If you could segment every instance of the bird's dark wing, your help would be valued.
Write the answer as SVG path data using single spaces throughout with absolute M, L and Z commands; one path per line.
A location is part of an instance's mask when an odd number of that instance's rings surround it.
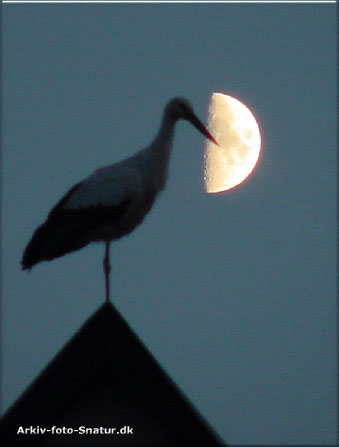
M 90 176 L 75 185 L 57 202 L 48 215 L 47 219 L 34 233 L 24 252 L 22 262 L 22 268 L 26 269 L 43 260 L 50 260 L 81 248 L 93 241 L 115 239 L 129 233 L 142 220 L 143 216 L 136 217 L 128 226 L 119 226 L 120 221 L 143 187 L 142 179 L 137 168 L 123 163 L 117 164 L 98 169 Z
M 51 217 L 59 211 L 73 194 L 80 188 L 83 183 L 84 182 L 80 182 L 76 184 L 56 203 L 56 204 L 51 210 L 48 215 L 48 219 L 49 218 Z
M 119 204 L 113 207 L 105 206 L 93 206 L 88 208 L 70 209 L 64 209 L 63 205 L 73 192 L 77 189 L 78 185 L 75 185 L 55 206 L 49 214 L 47 219 L 34 233 L 24 252 L 22 260 L 22 269 L 28 269 L 39 262 L 45 260 L 50 260 L 79 249 L 85 246 L 93 240 L 93 234 L 96 230 L 104 225 L 110 224 L 114 225 L 125 213 L 130 203 L 131 199 L 126 199 Z

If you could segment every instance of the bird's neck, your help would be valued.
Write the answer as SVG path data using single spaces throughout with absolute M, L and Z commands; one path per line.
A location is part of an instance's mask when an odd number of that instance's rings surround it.
M 151 144 L 147 149 L 146 163 L 148 164 L 148 172 L 152 173 L 148 177 L 152 179 L 153 187 L 160 191 L 160 190 L 164 189 L 168 174 L 168 168 L 174 136 L 176 120 L 164 113 L 160 128 L 158 133 Z
M 164 113 L 163 117 L 158 133 L 154 139 L 151 145 L 153 147 L 154 153 L 161 157 L 169 157 L 172 146 L 175 132 L 175 128 L 176 120 L 169 115 Z

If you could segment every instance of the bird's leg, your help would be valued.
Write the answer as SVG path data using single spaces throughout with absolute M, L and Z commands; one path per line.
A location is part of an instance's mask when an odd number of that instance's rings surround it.
M 106 302 L 109 302 L 110 294 L 110 273 L 111 269 L 109 256 L 110 242 L 106 240 L 105 245 L 105 255 L 103 263 L 105 278 L 106 299 Z

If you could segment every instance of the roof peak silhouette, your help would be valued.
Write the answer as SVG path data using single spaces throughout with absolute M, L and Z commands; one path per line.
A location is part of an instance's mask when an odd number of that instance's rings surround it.
M 1 422 L 3 433 L 8 441 L 15 442 L 19 440 L 25 445 L 47 445 L 54 440 L 56 435 L 17 435 L 18 426 L 38 426 L 47 428 L 64 426 L 75 428 L 79 426 L 98 427 L 118 427 L 124 425 L 133 427 L 133 436 L 123 438 L 128 445 L 184 445 L 195 443 L 202 445 L 223 445 L 222 441 L 193 407 L 129 326 L 113 305 L 106 302 L 92 314 L 3 416 Z M 93 445 L 104 444 L 121 445 L 122 438 L 112 435 L 92 435 Z M 87 443 L 82 435 L 57 435 L 58 437 L 65 436 L 70 444 Z

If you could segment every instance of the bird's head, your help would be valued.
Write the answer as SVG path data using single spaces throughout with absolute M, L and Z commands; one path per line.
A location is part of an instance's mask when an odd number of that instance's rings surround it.
M 193 126 L 207 138 L 211 140 L 213 143 L 218 144 L 216 141 L 206 128 L 198 118 L 194 112 L 192 107 L 189 101 L 184 98 L 176 97 L 169 101 L 165 109 L 165 113 L 172 119 L 176 121 L 182 119 L 189 121 Z
M 184 98 L 180 97 L 176 97 L 169 101 L 166 107 L 166 111 L 168 112 L 170 116 L 176 120 L 183 119 L 187 119 L 187 116 L 194 114 L 193 109 L 189 101 Z

